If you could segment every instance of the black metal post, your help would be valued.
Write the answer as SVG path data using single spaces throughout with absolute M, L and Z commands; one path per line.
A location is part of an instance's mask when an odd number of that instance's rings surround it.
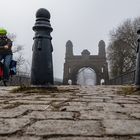
M 31 85 L 40 86 L 46 86 L 53 85 L 54 82 L 53 77 L 53 68 L 52 55 L 53 49 L 51 41 L 52 37 L 51 38 L 50 34 L 52 31 L 53 30 L 50 24 L 50 15 L 49 11 L 43 8 L 40 8 L 36 13 L 36 22 L 34 26 L 33 25 L 33 29 L 35 32 L 35 37 L 32 39 L 34 39 L 33 50 L 32 60 L 31 75 Z
M 140 88 L 140 36 L 138 39 L 137 55 L 136 66 L 135 82 L 135 84 L 137 88 Z M 140 35 L 140 28 L 137 32 L 138 35 Z

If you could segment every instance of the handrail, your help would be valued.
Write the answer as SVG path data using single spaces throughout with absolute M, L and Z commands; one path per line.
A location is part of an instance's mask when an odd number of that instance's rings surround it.
M 119 85 L 130 84 L 134 84 L 135 80 L 135 74 L 136 70 L 131 70 L 133 71 L 128 72 L 114 78 L 109 80 L 109 84 L 112 85 Z

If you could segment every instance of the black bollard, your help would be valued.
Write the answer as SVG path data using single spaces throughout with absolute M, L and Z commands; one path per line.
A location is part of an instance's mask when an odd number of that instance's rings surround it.
M 140 89 L 140 38 L 138 38 L 138 42 L 137 53 L 136 68 L 135 80 L 135 84 L 138 89 Z M 137 32 L 138 35 L 140 35 L 140 28 Z
M 49 11 L 43 8 L 40 8 L 36 13 L 36 21 L 34 27 L 33 25 L 33 29 L 35 32 L 34 42 L 32 50 L 33 50 L 32 60 L 31 75 L 31 85 L 36 86 L 46 86 L 53 85 L 54 82 L 53 77 L 53 70 L 52 55 L 53 49 L 51 41 L 52 37 L 51 38 L 50 34 L 52 31 L 53 30 L 50 24 L 50 15 Z

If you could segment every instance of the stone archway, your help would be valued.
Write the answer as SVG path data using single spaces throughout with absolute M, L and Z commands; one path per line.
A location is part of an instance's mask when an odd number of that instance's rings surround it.
M 109 77 L 108 76 L 108 65 L 106 60 L 105 45 L 104 41 L 102 39 L 99 43 L 98 48 L 99 46 L 99 51 L 98 55 L 90 55 L 90 52 L 86 49 L 82 51 L 81 55 L 74 55 L 73 52 L 73 45 L 71 41 L 68 41 L 66 44 L 66 49 L 65 60 L 64 67 L 63 82 L 64 84 L 68 84 L 68 82 L 69 78 L 72 82 L 72 84 L 76 85 L 77 83 L 77 75 L 79 70 L 84 67 L 86 68 L 90 68 L 89 67 L 95 71 L 96 75 L 96 85 L 100 85 L 101 78 L 105 80 L 105 84 L 108 84 Z
M 69 77 L 72 81 L 72 84 L 75 85 L 77 84 L 77 74 L 78 74 L 80 69 L 85 68 L 89 68 L 89 67 L 93 70 L 95 71 L 96 75 L 96 85 L 99 85 L 100 83 L 100 77 L 101 77 L 100 73 L 96 67 L 97 66 L 95 66 L 92 64 L 87 65 L 87 64 L 80 62 L 82 63 L 76 64 L 78 65 L 71 68 L 71 72 L 69 73 Z
M 96 85 L 97 81 L 96 80 L 96 74 L 94 70 L 92 68 L 88 67 L 87 68 L 85 67 L 83 68 L 82 68 L 78 71 L 77 78 L 77 83 L 76 81 L 77 85 Z

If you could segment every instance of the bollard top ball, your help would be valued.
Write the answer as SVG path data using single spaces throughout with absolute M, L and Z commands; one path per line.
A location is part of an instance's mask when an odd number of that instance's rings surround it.
M 50 19 L 50 13 L 47 9 L 43 8 L 41 8 L 37 10 L 36 14 L 36 18 L 40 18 L 41 17 Z

